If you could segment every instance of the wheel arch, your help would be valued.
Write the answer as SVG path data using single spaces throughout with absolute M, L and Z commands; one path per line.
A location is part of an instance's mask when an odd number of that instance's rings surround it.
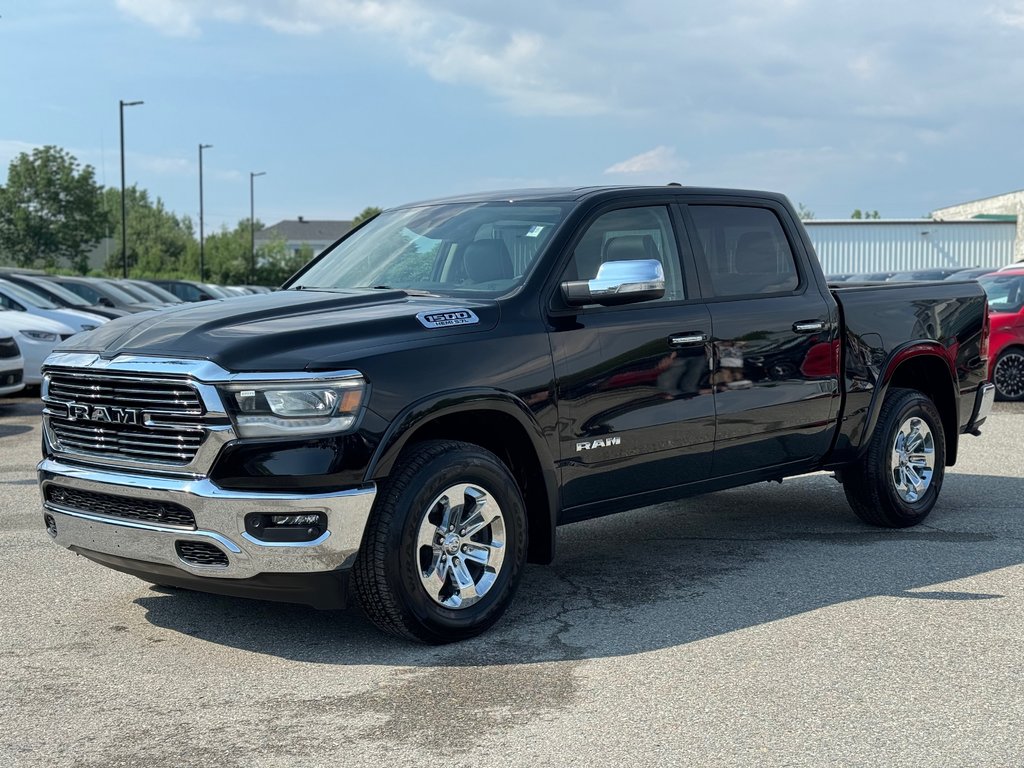
M 890 353 L 881 369 L 874 395 L 870 405 L 867 426 L 863 433 L 858 455 L 866 450 L 871 436 L 877 427 L 880 412 L 886 395 L 891 388 L 905 388 L 920 391 L 933 402 L 940 415 L 946 445 L 946 466 L 953 466 L 957 460 L 959 437 L 959 399 L 956 382 L 954 363 L 948 350 L 937 342 L 913 342 L 897 348 Z
M 513 394 L 497 390 L 475 388 L 433 395 L 408 406 L 393 420 L 384 435 L 366 471 L 366 481 L 385 481 L 404 449 L 415 442 L 438 439 L 458 440 L 475 444 L 496 454 L 514 476 L 524 498 L 529 533 L 528 560 L 535 563 L 550 563 L 555 553 L 555 530 L 560 502 L 555 466 L 541 428 L 526 404 Z

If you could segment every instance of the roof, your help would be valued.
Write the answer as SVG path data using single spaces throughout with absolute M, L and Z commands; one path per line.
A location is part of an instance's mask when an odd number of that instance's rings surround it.
M 784 197 L 781 193 L 763 191 L 662 185 L 663 186 L 601 186 L 512 189 L 470 193 L 418 201 L 396 206 L 402 208 L 430 204 L 518 201 L 544 202 L 577 202 L 595 197 L 633 195 L 639 196 L 700 195 L 754 197 L 780 200 Z
M 281 239 L 294 242 L 319 242 L 323 241 L 332 242 L 339 239 L 353 228 L 353 222 L 349 220 L 311 220 L 303 218 L 295 220 L 284 220 L 260 230 L 255 235 L 256 239 L 263 240 Z

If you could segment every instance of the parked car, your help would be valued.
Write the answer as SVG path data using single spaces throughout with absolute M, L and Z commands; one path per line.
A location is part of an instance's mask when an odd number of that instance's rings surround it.
M 1024 260 L 1020 261 L 1017 261 L 999 268 L 1000 269 L 996 271 L 1010 271 L 1024 269 Z
M 172 293 L 148 281 L 140 279 L 133 279 L 123 280 L 118 281 L 118 285 L 128 284 L 141 291 L 148 297 L 153 300 L 169 305 L 184 303 L 183 300 Z
M 41 366 L 57 344 L 72 337 L 75 333 L 71 327 L 59 322 L 17 311 L 3 310 L 0 314 L 0 335 L 12 337 L 16 339 L 24 361 L 24 382 L 28 385 L 39 385 L 42 380 Z
M 839 282 L 843 282 L 855 277 L 854 273 L 842 273 L 840 274 L 834 274 L 826 275 L 826 280 L 828 283 Z
M 121 290 L 111 282 L 96 278 L 82 277 L 52 276 L 50 279 L 79 295 L 91 302 L 124 310 L 131 314 L 160 308 L 164 305 L 155 302 L 142 302 Z
M 896 273 L 892 271 L 881 271 L 883 272 L 861 273 L 852 275 L 846 282 L 854 283 L 867 282 L 873 283 L 878 282 L 885 282 Z
M 127 311 L 92 303 L 61 285 L 47 278 L 48 276 L 17 274 L 3 274 L 5 279 L 43 295 L 51 301 L 63 307 L 83 311 L 109 319 L 113 319 L 127 315 Z
M 138 302 L 142 304 L 154 304 L 161 308 L 169 306 L 173 303 L 178 303 L 177 301 L 171 302 L 158 298 L 129 281 L 123 280 L 104 279 L 100 278 L 109 285 L 112 285 L 132 297 Z
M 1012 271 L 1001 271 L 979 278 L 978 283 L 986 290 L 990 311 L 991 335 L 991 356 L 990 377 L 996 389 L 997 397 L 1004 400 L 1019 401 L 1024 399 L 1024 268 Z
M 963 271 L 963 268 L 939 268 L 911 271 L 897 272 L 891 275 L 887 280 L 889 282 L 902 282 L 933 281 L 944 280 L 952 275 Z
M 997 270 L 993 268 L 967 268 L 954 273 L 943 279 L 950 281 L 976 279 L 979 277 L 990 274 Z
M 385 211 L 317 257 L 273 295 L 200 304 L 117 323 L 71 340 L 49 359 L 40 478 L 46 528 L 56 543 L 108 567 L 163 585 L 333 607 L 344 606 L 350 584 L 371 621 L 401 637 L 440 644 L 480 634 L 498 620 L 513 600 L 527 561 L 551 562 L 559 524 L 717 490 L 823 470 L 836 472 L 853 512 L 869 525 L 903 528 L 923 522 L 933 508 L 964 434 L 976 434 L 990 412 L 994 390 L 988 380 L 986 294 L 976 282 L 828 286 L 793 206 L 780 194 L 667 187 L 587 188 L 468 195 Z M 628 532 L 643 550 L 643 520 Z M 81 378 L 87 377 L 97 397 L 82 397 Z
M 149 282 L 170 292 L 185 302 L 193 302 L 225 298 L 220 292 L 212 289 L 208 284 L 187 280 L 154 279 Z
M 25 388 L 24 373 L 24 360 L 17 342 L 12 331 L 0 328 L 0 396 L 5 396 L 17 393 Z
M 4 279 L 0 279 L 0 309 L 18 311 L 60 322 L 77 331 L 93 330 L 109 320 L 107 318 L 79 310 L 64 308 L 33 290 Z

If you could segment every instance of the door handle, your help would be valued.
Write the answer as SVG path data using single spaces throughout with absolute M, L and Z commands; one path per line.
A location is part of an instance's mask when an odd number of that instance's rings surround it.
M 671 345 L 675 347 L 692 346 L 702 344 L 707 342 L 708 338 L 707 334 L 698 332 L 689 332 L 671 336 L 669 340 Z
M 794 332 L 799 333 L 811 333 L 823 330 L 825 325 L 823 321 L 817 320 L 811 321 L 799 321 L 794 323 L 792 327 Z

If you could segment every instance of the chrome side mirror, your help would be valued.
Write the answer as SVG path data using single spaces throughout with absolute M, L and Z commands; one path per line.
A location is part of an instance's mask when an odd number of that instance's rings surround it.
M 665 293 L 665 277 L 661 263 L 653 258 L 643 260 L 609 261 L 601 265 L 595 278 L 591 280 L 567 281 L 561 284 L 562 294 L 566 303 L 571 306 L 581 306 L 592 304 L 611 306 L 651 300 L 663 297 Z

